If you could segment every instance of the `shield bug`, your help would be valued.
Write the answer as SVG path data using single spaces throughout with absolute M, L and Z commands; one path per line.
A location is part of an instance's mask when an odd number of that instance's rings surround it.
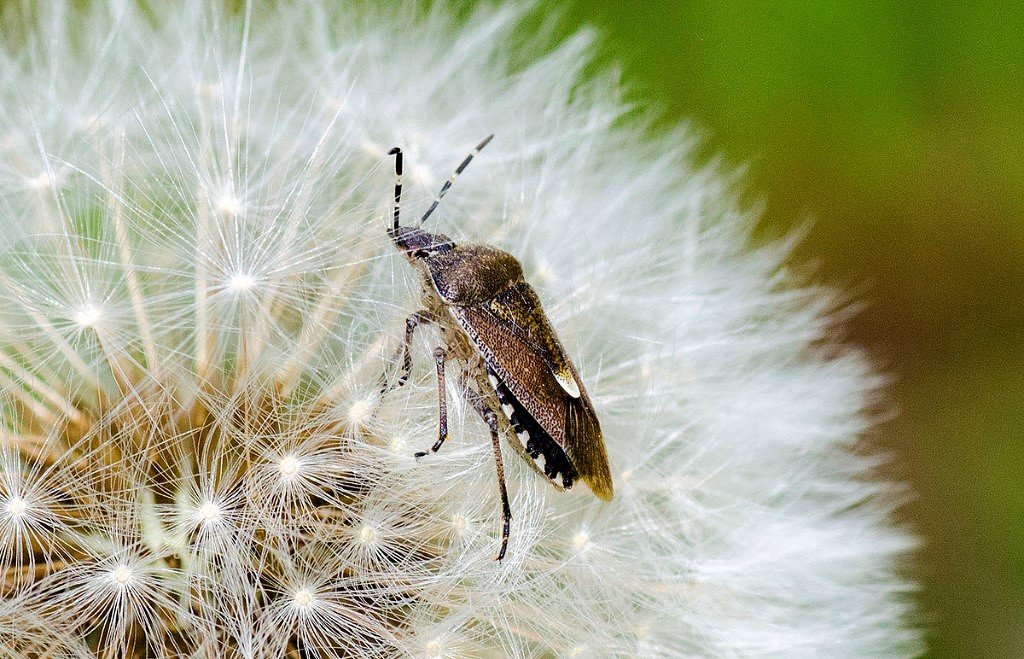
M 511 427 L 517 439 L 508 443 L 559 491 L 570 488 L 578 481 L 584 481 L 598 498 L 607 501 L 613 497 L 613 486 L 599 421 L 582 381 L 552 327 L 533 288 L 525 281 L 521 264 L 513 255 L 486 244 L 457 243 L 444 234 L 429 232 L 421 228 L 467 165 L 493 138 L 489 135 L 465 158 L 442 187 L 416 226 L 400 225 L 403 155 L 397 146 L 388 153 L 395 157 L 394 216 L 387 235 L 420 275 L 422 309 L 407 317 L 404 339 L 391 361 L 402 366 L 394 387 L 405 384 L 412 368 L 411 343 L 416 328 L 429 323 L 440 326 L 443 344 L 434 351 L 438 387 L 439 431 L 431 450 L 417 453 L 416 458 L 438 451 L 448 436 L 445 365 L 450 360 L 461 365 L 458 390 L 489 427 L 496 466 L 503 518 L 501 544 L 497 560 L 503 559 L 507 548 L 511 519 L 499 437 Z M 391 388 L 383 384 L 382 394 Z

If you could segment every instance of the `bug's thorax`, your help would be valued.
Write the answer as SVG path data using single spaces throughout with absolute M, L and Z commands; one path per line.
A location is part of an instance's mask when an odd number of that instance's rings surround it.
M 477 306 L 494 299 L 511 286 L 523 281 L 522 267 L 513 255 L 489 245 L 468 243 L 458 246 L 448 252 L 431 255 L 425 259 L 431 282 L 444 303 L 453 306 Z
M 396 247 L 407 259 L 420 275 L 425 304 L 431 306 L 439 301 L 446 306 L 475 306 L 492 299 L 510 286 L 523 281 L 523 270 L 518 260 L 509 253 L 489 245 L 472 243 L 457 244 L 445 234 L 431 233 L 417 227 L 399 227 L 388 232 Z

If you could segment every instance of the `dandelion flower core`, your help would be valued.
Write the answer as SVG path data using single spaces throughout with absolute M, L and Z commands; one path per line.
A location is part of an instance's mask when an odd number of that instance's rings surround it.
M 899 560 L 915 543 L 888 521 L 898 497 L 870 474 L 876 462 L 853 448 L 879 383 L 860 356 L 829 343 L 829 293 L 793 287 L 782 265 L 786 250 L 746 246 L 753 218 L 738 205 L 723 175 L 692 165 L 693 142 L 683 130 L 654 138 L 635 126 L 611 74 L 581 78 L 593 41 L 586 32 L 554 46 L 526 33 L 522 8 L 480 9 L 457 21 L 442 7 L 410 13 L 298 0 L 220 11 L 203 2 L 62 4 L 5 13 L 0 88 L 0 646 L 11 656 L 461 656 L 902 655 L 919 649 Z M 386 149 L 398 143 L 411 164 L 402 207 L 414 217 L 470 148 L 491 131 L 498 133 L 431 218 L 432 227 L 462 241 L 490 242 L 517 255 L 594 398 L 612 465 L 617 497 L 606 505 L 582 489 L 557 493 L 511 450 L 504 455 L 514 518 L 508 556 L 496 563 L 500 517 L 488 431 L 449 383 L 449 440 L 438 455 L 415 461 L 439 431 L 432 351 L 444 339 L 426 328 L 413 343 L 415 366 L 407 386 L 381 397 L 381 377 L 417 303 L 417 282 L 386 236 L 392 177 Z

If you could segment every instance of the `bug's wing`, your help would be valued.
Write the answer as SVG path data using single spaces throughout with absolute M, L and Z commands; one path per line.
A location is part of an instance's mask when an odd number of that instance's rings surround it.
M 540 300 L 531 286 L 523 280 L 509 287 L 485 305 L 488 311 L 498 320 L 503 323 L 536 352 L 547 360 L 547 367 L 563 390 L 574 398 L 580 398 L 583 385 L 544 313 Z
M 452 314 L 480 352 L 489 369 L 499 382 L 499 399 L 502 386 L 514 399 L 512 406 L 525 412 L 524 418 L 535 423 L 563 450 L 577 474 L 600 499 L 609 500 L 613 493 L 612 481 L 600 426 L 591 402 L 577 374 L 545 317 L 535 292 L 523 281 L 512 286 L 485 305 L 466 307 L 449 307 Z M 574 386 L 566 387 L 562 379 L 569 379 Z

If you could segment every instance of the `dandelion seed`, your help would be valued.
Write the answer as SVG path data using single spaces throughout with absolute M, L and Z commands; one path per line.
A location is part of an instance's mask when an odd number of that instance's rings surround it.
M 370 545 L 375 544 L 378 536 L 377 530 L 373 527 L 369 525 L 364 525 L 360 530 L 358 536 L 358 541 L 364 545 Z
M 215 208 L 219 214 L 230 217 L 235 217 L 241 215 L 243 207 L 240 199 L 226 192 L 218 198 L 215 203 Z
M 358 426 L 364 424 L 370 417 L 373 407 L 373 402 L 365 399 L 355 401 L 349 408 L 347 415 L 348 420 L 354 425 Z
M 465 516 L 456 514 L 451 517 L 451 526 L 456 535 L 463 535 L 469 527 L 469 523 Z
M 411 176 L 416 182 L 424 188 L 429 189 L 436 186 L 436 178 L 433 172 L 426 167 L 421 165 L 417 165 L 411 168 Z
M 73 313 L 72 319 L 75 324 L 84 329 L 94 327 L 99 322 L 102 317 L 102 308 L 90 303 L 83 306 Z
M 293 604 L 298 608 L 302 610 L 307 610 L 313 606 L 315 602 L 315 598 L 312 592 L 305 588 L 300 588 L 293 594 Z
M 11 497 L 7 502 L 5 506 L 5 510 L 11 518 L 16 519 L 24 515 L 27 510 L 28 506 L 27 502 L 23 499 L 19 497 Z
M 442 643 L 438 640 L 430 640 L 424 647 L 424 653 L 426 657 L 434 658 L 442 656 Z
M 133 572 L 127 565 L 119 565 L 110 571 L 110 579 L 116 584 L 123 587 L 129 584 L 133 577 Z
M 78 124 L 81 129 L 87 132 L 92 133 L 97 131 L 101 127 L 102 119 L 98 114 L 89 114 L 82 117 Z
M 385 157 L 387 150 L 378 143 L 367 141 L 363 141 L 360 146 L 363 153 L 373 158 L 377 159 Z M 332 109 L 336 110 L 337 108 Z
M 392 453 L 399 454 L 404 454 L 408 452 L 408 443 L 404 437 L 396 436 L 391 439 L 389 446 Z
M 582 552 L 590 546 L 590 537 L 588 533 L 584 531 L 581 531 L 574 535 L 573 540 L 573 547 L 578 552 Z
M 26 179 L 25 184 L 29 189 L 38 191 L 51 189 L 53 181 L 49 172 L 44 172 L 37 175 Z
M 537 281 L 547 283 L 552 281 L 554 277 L 554 271 L 551 265 L 547 263 L 539 263 L 535 270 L 535 278 Z
M 300 471 L 302 464 L 294 455 L 285 455 L 280 461 L 278 465 L 281 477 L 286 480 L 294 478 Z
M 221 94 L 221 86 L 216 83 L 201 82 L 195 85 L 195 92 L 198 96 L 209 99 L 218 98 Z
M 211 501 L 207 501 L 200 505 L 196 512 L 199 521 L 203 523 L 213 523 L 219 520 L 221 516 L 221 506 Z
M 233 275 L 228 281 L 227 287 L 238 293 L 243 293 L 252 289 L 255 284 L 255 280 L 251 274 L 243 272 L 240 272 Z

